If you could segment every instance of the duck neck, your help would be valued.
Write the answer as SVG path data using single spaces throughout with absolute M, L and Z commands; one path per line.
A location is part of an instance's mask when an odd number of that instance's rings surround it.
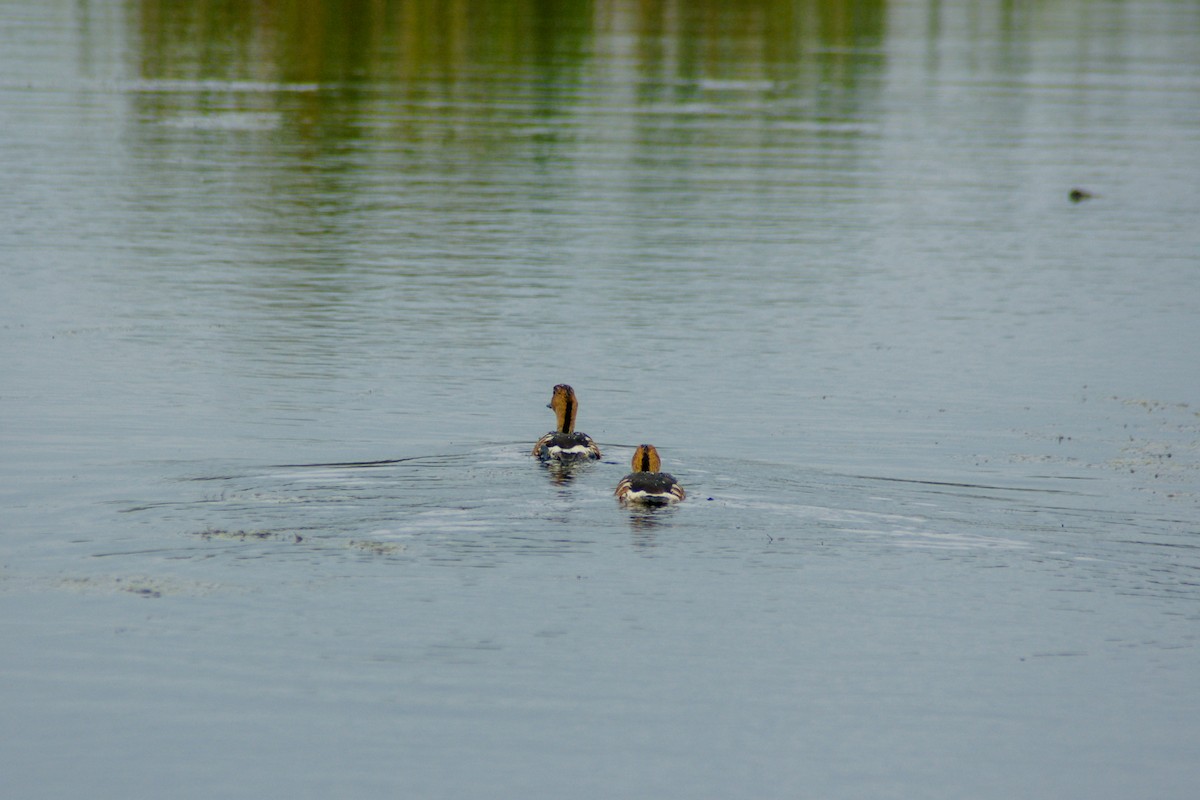
M 575 411 L 575 405 L 572 400 L 568 399 L 564 402 L 560 424 L 560 433 L 568 434 L 573 432 Z

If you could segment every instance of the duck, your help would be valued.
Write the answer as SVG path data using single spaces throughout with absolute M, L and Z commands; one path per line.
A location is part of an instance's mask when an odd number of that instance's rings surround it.
M 614 494 L 622 503 L 658 506 L 667 505 L 685 500 L 686 492 L 671 474 L 660 471 L 661 459 L 655 447 L 649 444 L 642 444 L 637 447 L 631 460 L 632 472 L 619 481 Z
M 556 429 L 547 433 L 538 440 L 533 447 L 532 454 L 543 461 L 571 462 L 598 459 L 602 456 L 598 445 L 587 434 L 574 431 L 575 420 L 578 409 L 578 402 L 573 388 L 565 383 L 553 386 L 551 402 L 546 406 L 555 412 L 557 421 Z

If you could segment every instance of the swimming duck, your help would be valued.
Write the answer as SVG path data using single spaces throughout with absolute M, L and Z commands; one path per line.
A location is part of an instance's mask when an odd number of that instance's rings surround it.
M 544 461 L 556 460 L 562 462 L 595 459 L 601 458 L 600 449 L 590 437 L 583 433 L 574 431 L 575 420 L 578 408 L 578 402 L 571 386 L 564 384 L 554 386 L 551 400 L 547 407 L 555 411 L 557 422 L 556 430 L 549 432 L 540 438 L 534 446 L 532 454 Z
M 643 444 L 637 447 L 632 459 L 632 472 L 620 480 L 614 493 L 622 503 L 636 503 L 648 505 L 666 505 L 681 501 L 687 497 L 684 489 L 671 474 L 660 471 L 661 461 L 656 449 L 653 445 Z

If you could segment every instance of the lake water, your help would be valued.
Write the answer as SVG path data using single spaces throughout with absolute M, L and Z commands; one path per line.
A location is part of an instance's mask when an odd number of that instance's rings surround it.
M 803 1 L 198 3 L 12 0 L 0 12 L 0 788 L 4 797 L 837 798 L 1194 798 L 1200 776 L 1200 4 L 1170 0 L 1032 3 Z M 602 444 L 604 460 L 566 475 L 541 468 L 528 449 L 554 422 L 545 405 L 560 381 L 579 392 L 579 426 Z M 638 442 L 653 442 L 690 497 L 657 513 L 622 510 L 610 495 Z

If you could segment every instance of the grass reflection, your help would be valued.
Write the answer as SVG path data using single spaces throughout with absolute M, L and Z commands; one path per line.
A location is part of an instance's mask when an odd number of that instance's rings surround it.
M 438 0 L 260 0 L 251 4 L 237 0 L 141 0 L 134 5 L 137 70 L 143 79 L 253 80 L 329 83 L 474 76 L 481 70 L 530 67 L 569 71 L 599 57 L 631 58 L 645 76 L 724 76 L 794 64 L 808 56 L 837 62 L 839 50 L 876 46 L 882 37 L 884 2 L 837 0 L 687 0 L 460 0 L 451 3 Z M 610 45 L 596 45 L 604 37 Z

